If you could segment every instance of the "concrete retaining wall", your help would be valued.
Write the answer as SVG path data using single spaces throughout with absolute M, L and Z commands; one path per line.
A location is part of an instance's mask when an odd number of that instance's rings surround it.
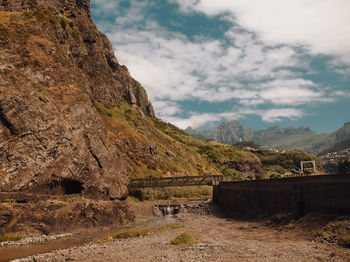
M 279 213 L 293 213 L 297 218 L 307 213 L 314 213 L 350 214 L 350 175 L 324 175 L 320 176 L 298 177 L 290 178 L 252 181 L 222 182 L 213 189 L 213 201 L 221 206 L 228 215 L 251 216 L 264 216 Z

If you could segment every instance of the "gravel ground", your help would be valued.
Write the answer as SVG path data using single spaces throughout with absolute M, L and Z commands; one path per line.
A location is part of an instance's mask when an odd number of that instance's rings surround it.
M 180 223 L 185 227 L 174 229 L 169 229 L 144 237 L 118 240 L 102 243 L 92 243 L 82 246 L 69 249 L 55 251 L 46 254 L 35 256 L 36 261 L 157 261 L 289 261 L 350 261 L 350 249 L 343 248 L 334 244 L 313 242 L 306 238 L 304 234 L 299 234 L 295 231 L 279 230 L 264 227 L 262 223 L 241 221 L 222 218 L 208 214 L 197 214 L 185 211 L 178 216 Z M 171 246 L 170 241 L 183 232 L 187 232 L 196 238 L 196 243 L 188 246 Z M 32 257 L 15 261 L 33 261 Z
M 65 234 L 56 235 L 48 236 L 44 235 L 35 237 L 29 237 L 22 239 L 18 241 L 8 241 L 2 242 L 0 243 L 0 247 L 17 246 L 21 246 L 30 244 L 39 243 L 55 240 L 75 235 L 72 233 L 67 233 Z

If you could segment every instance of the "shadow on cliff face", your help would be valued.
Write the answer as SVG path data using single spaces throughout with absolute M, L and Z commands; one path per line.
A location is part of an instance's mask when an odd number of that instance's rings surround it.
M 66 178 L 65 178 L 60 181 L 52 181 L 48 186 L 48 187 L 50 190 L 51 194 L 61 195 L 62 194 L 68 195 L 75 194 L 81 194 L 83 190 L 83 183 L 77 180 Z

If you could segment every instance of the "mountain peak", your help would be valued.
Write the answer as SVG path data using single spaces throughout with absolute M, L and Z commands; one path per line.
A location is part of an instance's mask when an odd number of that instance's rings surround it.
M 301 126 L 299 127 L 291 127 L 271 126 L 266 129 L 254 131 L 241 125 L 237 120 L 227 120 L 218 125 L 215 131 L 209 131 L 193 129 L 188 131 L 186 130 L 190 135 L 203 140 L 209 139 L 213 139 L 219 142 L 227 144 L 233 144 L 237 142 L 241 142 L 252 141 L 266 148 L 275 148 L 280 149 L 308 151 L 314 153 L 320 152 L 326 148 L 331 146 L 335 143 L 341 141 L 350 137 L 350 122 L 345 123 L 344 126 L 331 134 L 321 134 L 319 135 L 314 132 L 308 127 Z

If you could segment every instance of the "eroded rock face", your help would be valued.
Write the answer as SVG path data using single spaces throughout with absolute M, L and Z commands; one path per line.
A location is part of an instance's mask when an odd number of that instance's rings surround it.
M 132 212 L 125 204 L 120 201 L 100 200 L 95 200 L 83 198 L 77 195 L 58 196 L 53 196 L 43 195 L 38 197 L 32 194 L 14 192 L 10 193 L 0 193 L 0 234 L 4 234 L 10 232 L 29 232 L 50 235 L 62 232 L 71 232 L 79 229 L 118 224 L 128 221 L 133 221 L 135 217 Z M 7 202 L 10 197 L 12 203 Z
M 74 187 L 75 183 L 80 184 L 80 191 L 86 196 L 122 199 L 127 196 L 127 184 L 133 169 L 125 159 L 125 151 L 117 140 L 109 137 L 107 130 L 96 108 L 96 101 L 107 106 L 114 106 L 119 103 L 125 102 L 139 108 L 146 116 L 154 117 L 154 111 L 143 88 L 131 77 L 126 67 L 119 65 L 109 41 L 103 34 L 99 32 L 91 19 L 89 0 L 0 0 L 0 178 L 0 191 L 21 191 L 42 193 L 65 192 L 68 187 Z M 70 186 L 66 181 L 74 181 Z

